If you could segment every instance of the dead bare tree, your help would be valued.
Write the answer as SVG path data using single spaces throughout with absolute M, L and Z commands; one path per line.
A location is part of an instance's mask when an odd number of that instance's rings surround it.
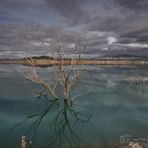
M 36 136 L 36 131 L 38 127 L 41 123 L 44 118 L 49 112 L 54 104 L 57 104 L 58 98 L 62 98 L 64 103 L 64 107 L 57 113 L 57 115 L 53 121 L 53 122 L 55 126 L 55 131 L 56 135 L 54 140 L 59 140 L 61 144 L 61 139 L 62 137 L 68 141 L 75 143 L 79 143 L 79 137 L 78 137 L 73 129 L 72 124 L 74 123 L 78 123 L 78 122 L 84 125 L 85 124 L 89 122 L 90 118 L 87 114 L 78 112 L 74 110 L 72 102 L 77 98 L 81 96 L 86 94 L 87 92 L 79 94 L 73 96 L 72 97 L 70 93 L 76 82 L 79 80 L 82 73 L 83 69 L 78 66 L 78 62 L 80 62 L 82 51 L 86 48 L 85 44 L 85 40 L 81 38 L 78 38 L 74 46 L 73 47 L 73 55 L 67 60 L 65 56 L 65 48 L 63 44 L 62 38 L 63 37 L 59 36 L 57 41 L 54 46 L 54 53 L 52 59 L 56 64 L 51 67 L 54 76 L 51 81 L 45 81 L 40 75 L 37 70 L 36 64 L 34 59 L 32 58 L 28 58 L 26 59 L 28 63 L 32 66 L 29 72 L 23 74 L 27 80 L 31 81 L 37 84 L 43 88 L 43 91 L 38 93 L 38 91 L 34 91 L 38 96 L 39 97 L 45 97 L 50 96 L 55 99 L 51 100 L 51 104 L 46 108 L 29 116 L 23 121 L 16 125 L 14 128 L 21 125 L 29 119 L 35 119 L 30 127 L 30 131 L 33 130 Z M 63 95 L 59 97 L 57 90 L 60 86 L 61 94 Z M 50 49 L 45 43 L 41 40 L 43 46 L 46 48 Z M 71 137 L 68 137 L 67 132 L 68 131 L 70 135 L 69 136 Z M 65 58 L 68 63 L 69 64 L 65 63 Z M 70 118 L 73 119 L 71 122 Z
M 54 79 L 54 85 L 53 85 L 42 80 L 42 79 L 37 72 L 36 67 L 34 60 L 35 59 L 29 58 L 27 60 L 29 64 L 33 66 L 32 67 L 31 72 L 25 74 L 25 78 L 36 83 L 44 88 L 44 92 L 39 95 L 51 95 L 54 99 L 58 99 L 59 98 L 57 94 L 56 93 L 56 89 L 58 85 L 62 88 L 63 92 L 63 96 L 64 100 L 68 100 L 71 88 L 73 87 L 76 81 L 80 78 L 81 70 L 78 65 L 77 65 L 81 57 L 82 51 L 86 48 L 85 43 L 86 40 L 78 38 L 74 46 L 73 52 L 74 51 L 73 55 L 69 60 L 68 58 L 68 63 L 69 64 L 65 63 L 65 48 L 63 44 L 62 37 L 58 35 L 58 39 L 54 46 L 54 55 L 52 58 L 54 62 L 56 64 L 52 66 L 54 73 L 55 78 Z M 42 43 L 44 47 L 50 49 L 50 47 L 49 47 L 41 40 Z
M 59 62 L 55 67 L 55 72 L 56 78 L 59 82 L 63 88 L 64 95 L 62 96 L 64 96 L 64 100 L 67 100 L 69 96 L 70 90 L 78 79 L 80 78 L 80 72 L 81 72 L 77 65 L 77 62 L 79 62 L 77 58 L 79 57 L 80 60 L 81 53 L 80 53 L 82 49 L 81 50 L 80 43 L 80 38 L 77 42 L 74 47 L 74 55 L 70 60 L 69 66 L 65 66 L 63 65 L 64 61 L 64 57 L 62 57 L 64 54 L 64 49 L 62 45 L 62 42 L 59 37 L 57 44 L 57 56 L 59 56 L 55 59 L 56 61 L 58 57 Z
M 27 59 L 28 61 L 32 66 L 31 72 L 25 75 L 24 75 L 26 79 L 34 82 L 37 84 L 38 84 L 44 88 L 44 92 L 46 92 L 46 96 L 48 94 L 53 95 L 51 96 L 55 98 L 53 99 L 58 99 L 58 98 L 55 93 L 55 91 L 57 84 L 57 80 L 54 86 L 50 86 L 52 85 L 49 83 L 44 82 L 41 77 L 37 74 L 36 69 L 34 62 L 32 58 L 29 59 Z M 43 93 L 41 94 L 39 95 L 41 95 L 45 94 Z

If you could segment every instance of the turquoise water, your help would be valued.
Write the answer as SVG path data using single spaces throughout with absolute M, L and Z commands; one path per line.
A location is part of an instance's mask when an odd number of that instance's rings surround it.
M 36 97 L 32 90 L 42 90 L 39 86 L 25 79 L 21 72 L 30 68 L 19 65 L 1 65 L 0 68 L 0 148 L 20 148 L 21 144 L 21 136 L 24 135 L 33 141 L 33 148 L 57 148 L 62 147 L 66 148 L 73 147 L 102 147 L 114 143 L 120 143 L 120 136 L 127 134 L 137 137 L 148 137 L 148 90 L 148 68 L 130 67 L 110 67 L 88 66 L 83 67 L 84 71 L 80 79 L 72 89 L 71 94 L 73 96 L 81 94 L 75 101 L 73 105 L 69 102 L 64 104 L 63 99 L 56 101 L 51 101 L 50 96 L 48 99 L 42 98 L 36 98 Z M 39 74 L 46 80 L 54 76 L 50 68 L 37 68 Z M 60 96 L 61 89 L 59 88 L 59 94 Z

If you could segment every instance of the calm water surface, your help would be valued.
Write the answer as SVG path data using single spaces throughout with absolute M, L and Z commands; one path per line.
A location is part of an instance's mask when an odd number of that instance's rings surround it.
M 26 135 L 29 139 L 33 141 L 33 148 L 57 148 L 62 147 L 66 148 L 73 147 L 96 147 L 106 145 L 113 143 L 120 143 L 120 136 L 126 134 L 126 133 L 136 137 L 148 137 L 148 82 L 148 68 L 128 67 L 110 67 L 88 66 L 84 67 L 85 71 L 82 75 L 81 79 L 77 82 L 71 92 L 73 96 L 80 94 L 80 96 L 75 100 L 74 104 L 64 104 L 63 100 L 55 101 L 48 101 L 52 98 L 47 99 L 43 98 L 37 99 L 33 91 L 36 90 L 41 91 L 40 87 L 32 82 L 26 80 L 20 72 L 23 70 L 29 68 L 18 65 L 0 65 L 0 148 L 20 148 L 21 135 Z M 42 75 L 45 80 L 52 77 L 51 68 L 38 68 L 38 72 Z M 61 91 L 59 87 L 59 96 Z

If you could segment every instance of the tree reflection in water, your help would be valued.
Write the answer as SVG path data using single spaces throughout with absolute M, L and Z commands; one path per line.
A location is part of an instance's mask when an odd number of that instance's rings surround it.
M 64 103 L 59 103 L 59 101 L 57 100 L 48 100 L 48 105 L 45 107 L 39 110 L 37 110 L 33 113 L 32 113 L 28 116 L 27 116 L 25 120 L 15 125 L 12 129 L 13 132 L 17 127 L 18 127 L 28 122 L 30 123 L 29 128 L 27 129 L 25 134 L 28 134 L 33 132 L 33 138 L 32 136 L 33 141 L 33 143 L 36 137 L 39 133 L 37 132 L 39 127 L 41 126 L 41 123 L 43 123 L 47 122 L 48 119 L 50 122 L 49 128 L 51 128 L 53 129 L 53 133 L 52 137 L 49 137 L 49 141 L 48 146 L 50 146 L 58 145 L 58 147 L 79 147 L 80 139 L 80 138 L 77 132 L 76 127 L 78 128 L 78 127 L 82 126 L 82 127 L 86 126 L 89 122 L 91 118 L 91 115 L 89 115 L 80 111 L 77 111 L 75 104 L 72 103 L 67 101 L 68 100 L 64 100 Z M 55 115 L 53 112 L 52 112 L 56 107 L 57 111 Z M 53 114 L 54 116 L 52 119 Z

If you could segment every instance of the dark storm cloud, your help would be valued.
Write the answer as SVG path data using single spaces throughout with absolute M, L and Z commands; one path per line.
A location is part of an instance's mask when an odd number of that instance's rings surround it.
M 48 52 L 49 54 L 49 48 L 47 48 L 50 43 L 52 40 L 57 38 L 58 32 L 62 30 L 61 28 L 49 26 L 35 25 L 15 24 L 17 25 L 13 24 L 0 24 L 0 57 L 5 58 L 13 58 L 24 57 L 32 55 L 47 55 Z M 43 42 L 46 42 L 47 47 L 44 46 Z
M 4 0 L 0 1 L 0 21 L 6 22 L 11 21 L 18 22 L 16 21 L 25 22 L 33 22 L 41 24 L 47 24 L 62 25 L 59 23 L 74 25 L 74 26 L 80 23 L 82 23 L 89 20 L 89 15 L 87 11 L 82 8 L 83 4 L 82 0 L 30 0 L 32 1 L 26 0 Z
M 62 32 L 64 42 L 67 47 L 72 47 L 79 35 L 86 37 L 88 39 L 87 44 L 87 53 L 95 52 L 93 53 L 99 53 L 99 50 L 105 51 L 110 50 L 127 50 L 134 47 L 138 48 L 143 46 L 141 45 L 145 42 L 144 48 L 148 47 L 147 46 L 148 40 L 148 25 L 147 14 L 148 0 L 82 0 L 0 0 L 0 22 L 5 24 L 10 23 L 20 23 L 31 24 L 29 28 L 21 25 L 16 26 L 11 25 L 7 26 L 0 26 L 0 51 L 4 50 L 13 51 L 25 50 L 26 45 L 31 51 L 37 52 L 41 52 L 46 48 L 40 45 L 40 40 L 46 41 L 47 40 L 50 42 L 57 39 L 59 32 Z M 24 41 L 23 34 L 27 35 L 27 41 Z M 39 25 L 31 25 L 33 24 L 41 24 Z M 56 26 L 58 27 L 51 27 Z
M 121 30 L 121 29 L 123 26 L 123 21 L 125 24 L 125 20 L 122 19 L 117 17 L 108 17 L 106 18 L 101 18 L 95 21 L 90 23 L 87 27 L 88 30 L 94 30 L 109 31 L 117 31 Z
M 45 0 L 47 3 L 49 7 L 49 8 L 53 8 L 54 9 L 58 12 L 59 12 L 60 15 L 66 19 L 66 21 L 68 20 L 70 24 L 74 25 L 87 20 L 89 19 L 89 16 L 87 11 L 81 8 L 83 7 L 81 7 L 82 3 L 81 0 Z
M 145 10 L 147 10 L 148 6 L 148 1 L 146 0 L 114 0 L 114 2 L 118 5 L 127 9 L 132 10 L 137 12 Z
M 117 38 L 118 42 L 126 43 L 135 42 L 147 43 L 148 41 L 148 21 L 146 17 L 145 16 L 129 15 L 129 16 L 122 18 L 117 17 L 113 17 L 105 18 L 101 19 L 98 21 L 93 22 L 88 25 L 87 26 L 87 30 L 100 31 L 104 31 L 108 32 L 108 36 L 110 31 L 111 32 L 114 33 Z
M 34 24 L 34 25 L 16 24 L 17 25 L 13 24 L 3 25 L 1 23 L 0 28 L 0 41 L 1 45 L 12 45 L 17 43 L 18 44 L 22 44 L 22 42 L 34 41 L 38 41 L 43 39 L 43 40 L 47 38 L 56 38 L 58 36 L 58 32 L 62 30 L 61 28 L 50 26 L 47 27 L 47 26 L 38 25 Z
M 148 10 L 148 1 L 146 0 L 133 0 L 135 1 L 129 0 L 114 0 L 114 3 L 116 7 L 119 7 L 119 11 L 122 13 L 126 13 L 125 12 L 128 14 L 125 18 L 121 19 L 117 19 L 116 21 L 109 21 L 111 22 L 108 28 L 112 29 L 114 31 L 118 34 L 120 38 L 123 43 L 127 42 L 128 44 L 131 40 L 135 40 L 134 41 L 142 44 L 143 43 L 147 43 L 148 41 L 148 22 L 147 18 Z M 123 39 L 126 38 L 126 40 Z M 113 25 L 114 27 L 111 26 Z M 118 23 L 119 22 L 121 23 Z
M 57 23 L 55 17 L 52 11 L 50 11 L 46 4 L 44 0 L 9 0 L 1 1 L 0 2 L 0 23 L 19 23 L 17 22 L 26 23 L 30 23 L 45 24 L 49 24 L 49 25 Z M 53 14 L 54 16 L 53 18 Z
M 146 0 L 113 0 L 109 2 L 108 0 L 105 0 L 103 4 L 101 0 L 100 0 L 95 4 L 100 8 L 97 12 L 96 17 L 95 17 L 87 24 L 86 25 L 87 30 L 94 31 L 101 31 L 112 32 L 116 35 L 118 42 L 122 41 L 123 43 L 138 42 L 144 43 L 148 42 L 147 35 L 148 37 L 148 22 L 147 18 L 148 10 L 148 1 Z M 102 14 L 103 17 L 102 17 L 98 14 Z
M 125 37 L 129 39 L 129 40 L 135 38 L 136 40 L 137 41 L 142 43 L 143 42 L 148 42 L 148 37 L 147 39 L 148 33 L 148 21 L 146 17 L 134 16 L 132 17 L 130 17 L 122 23 L 124 24 L 120 26 L 122 28 L 118 31 L 120 32 L 117 32 L 119 36 L 125 38 Z

